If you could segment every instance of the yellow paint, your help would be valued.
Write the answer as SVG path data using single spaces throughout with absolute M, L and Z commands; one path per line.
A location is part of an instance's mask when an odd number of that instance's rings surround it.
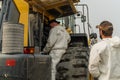
M 28 46 L 28 19 L 29 11 L 29 7 L 28 3 L 23 0 L 14 0 L 15 4 L 17 7 L 20 13 L 20 17 L 19 22 L 20 23 L 24 24 L 24 46 Z
M 66 30 L 69 34 L 72 34 L 73 33 L 71 29 L 71 28 L 68 27 Z
M 94 80 L 94 79 L 90 73 L 89 76 L 89 80 Z

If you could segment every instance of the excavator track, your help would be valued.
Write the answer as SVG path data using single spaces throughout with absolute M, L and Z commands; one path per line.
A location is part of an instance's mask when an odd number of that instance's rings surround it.
M 55 80 L 88 80 L 88 76 L 89 74 L 88 69 L 87 65 L 88 66 L 89 49 L 86 47 L 69 47 L 65 54 L 63 56 L 61 60 L 57 66 L 57 73 L 56 77 L 57 79 Z

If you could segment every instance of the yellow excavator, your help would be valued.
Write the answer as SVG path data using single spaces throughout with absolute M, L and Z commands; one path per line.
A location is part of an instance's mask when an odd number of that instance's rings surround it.
M 0 80 L 51 80 L 51 57 L 48 55 L 43 55 L 42 51 L 45 46 L 48 36 L 50 29 L 48 22 L 53 19 L 56 19 L 61 22 L 61 25 L 64 25 L 66 29 L 70 32 L 71 37 L 71 41 L 69 45 L 69 47 L 59 63 L 56 68 L 57 68 L 56 80 L 93 80 L 88 71 L 88 67 L 89 49 L 90 44 L 88 44 L 88 40 L 89 38 L 94 39 L 96 39 L 96 35 L 94 34 L 93 33 L 90 37 L 90 31 L 91 27 L 89 24 L 89 20 L 88 11 L 86 16 L 84 8 L 88 9 L 87 5 L 85 4 L 79 5 L 80 0 L 0 0 L 1 5 L 0 18 Z M 76 28 L 77 26 L 75 20 L 78 17 L 82 18 L 81 19 L 81 23 L 83 26 L 83 33 L 76 33 Z M 83 11 L 79 12 L 76 8 L 76 6 L 81 6 Z M 85 26 L 86 22 L 88 26 L 87 31 L 86 33 L 85 28 Z

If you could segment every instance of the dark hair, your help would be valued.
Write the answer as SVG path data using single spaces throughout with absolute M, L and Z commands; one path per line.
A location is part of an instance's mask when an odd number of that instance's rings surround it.
M 111 22 L 107 21 L 104 21 L 100 23 L 101 29 L 104 36 L 112 36 L 113 32 L 113 26 Z
M 111 27 L 106 31 L 102 30 L 103 35 L 106 36 L 112 36 L 113 32 L 113 27 Z

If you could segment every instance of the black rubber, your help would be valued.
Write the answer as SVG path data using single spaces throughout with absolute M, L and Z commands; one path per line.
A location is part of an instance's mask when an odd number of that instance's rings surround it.
M 77 46 L 78 47 L 69 47 L 65 54 L 63 56 L 61 60 L 57 66 L 57 69 L 56 80 L 88 80 L 88 74 L 89 76 L 88 69 L 88 62 L 89 52 L 89 48 Z

